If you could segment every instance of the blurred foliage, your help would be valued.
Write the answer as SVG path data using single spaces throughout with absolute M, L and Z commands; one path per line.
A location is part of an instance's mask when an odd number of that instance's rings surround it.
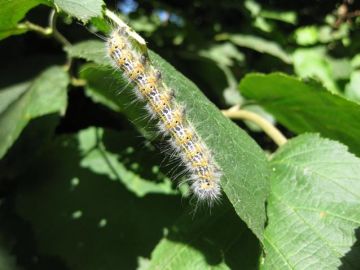
M 359 269 L 360 183 L 359 173 L 360 63 L 360 5 L 354 0 L 305 1 L 265 0 L 225 1 L 103 0 L 0 0 L 0 193 L 0 270 L 27 269 L 269 269 Z M 119 16 L 146 39 L 153 64 L 163 72 L 165 81 L 175 88 L 178 99 L 198 109 L 189 111 L 190 119 L 198 125 L 201 136 L 212 134 L 207 140 L 225 173 L 223 182 L 224 200 L 212 209 L 199 209 L 194 213 L 187 186 L 183 184 L 178 190 L 170 179 L 179 172 L 159 150 L 163 141 L 156 135 L 151 121 L 144 119 L 141 107 L 132 104 L 131 87 L 121 76 L 115 76 L 104 53 L 103 39 L 111 29 L 111 24 L 103 15 L 105 7 L 119 12 Z M 256 124 L 248 121 L 232 124 L 215 108 L 226 109 L 235 105 L 256 113 L 272 122 L 288 137 L 295 137 L 274 152 L 275 146 Z M 265 160 L 265 152 L 273 152 L 270 162 Z M 205 95 L 193 84 L 183 77 L 181 73 L 197 85 Z M 315 132 L 319 134 L 300 135 L 308 132 Z M 247 74 L 252 72 L 277 74 Z M 251 136 L 264 151 L 253 142 Z

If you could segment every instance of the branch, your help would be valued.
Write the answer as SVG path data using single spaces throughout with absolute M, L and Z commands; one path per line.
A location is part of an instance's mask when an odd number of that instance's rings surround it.
M 34 24 L 28 21 L 24 21 L 26 22 L 20 23 L 17 26 L 18 29 L 23 29 L 36 32 L 43 36 L 48 37 L 52 35 L 52 29 L 49 27 L 45 28 L 41 26 Z
M 236 106 L 235 108 L 231 108 L 228 110 L 223 110 L 222 112 L 225 116 L 231 118 L 229 119 L 234 119 L 247 120 L 252 122 L 258 125 L 278 146 L 280 146 L 286 143 L 287 141 L 286 137 L 273 125 L 268 121 L 259 115 L 255 113 L 249 111 L 238 109 Z
M 57 30 L 56 25 L 56 23 L 57 15 L 55 10 L 53 9 L 50 14 L 49 17 L 49 26 L 45 28 L 39 25 L 33 23 L 29 21 L 25 21 L 24 23 L 19 23 L 17 26 L 18 29 L 23 29 L 36 32 L 37 33 L 43 36 L 48 37 L 52 37 L 54 38 L 64 46 L 69 46 L 72 44 Z
M 55 10 L 56 9 L 52 9 L 49 16 L 49 27 L 51 28 L 52 32 L 52 36 L 64 46 L 71 46 L 71 43 L 57 30 L 56 25 L 57 18 L 57 14 Z
M 86 80 L 73 77 L 71 79 L 71 84 L 75 87 L 82 87 L 86 85 Z

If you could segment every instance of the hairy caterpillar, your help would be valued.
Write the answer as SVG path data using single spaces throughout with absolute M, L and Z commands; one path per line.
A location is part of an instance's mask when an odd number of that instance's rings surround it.
M 221 193 L 220 186 L 221 173 L 207 146 L 196 132 L 195 129 L 187 117 L 185 108 L 177 103 L 173 90 L 170 90 L 162 80 L 161 73 L 152 66 L 147 56 L 142 53 L 134 45 L 129 34 L 129 28 L 121 27 L 111 33 L 107 41 L 107 51 L 115 66 L 121 70 L 125 78 L 130 82 L 134 84 L 136 97 L 140 100 L 146 103 L 146 108 L 152 118 L 158 121 L 158 130 L 169 138 L 169 143 L 175 153 L 183 162 L 189 174 L 188 178 L 192 192 L 199 201 L 207 201 L 210 205 L 219 198 Z

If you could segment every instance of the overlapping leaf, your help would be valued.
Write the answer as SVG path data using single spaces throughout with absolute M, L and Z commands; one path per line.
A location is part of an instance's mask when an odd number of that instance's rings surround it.
M 80 1 L 74 0 L 53 0 L 55 5 L 61 9 L 62 10 L 71 15 L 84 22 L 86 22 L 90 19 L 94 17 L 98 17 L 102 16 L 102 8 L 104 4 L 105 3 L 101 0 L 84 0 Z
M 20 34 L 26 31 L 26 29 L 17 27 L 17 23 L 22 20 L 28 11 L 34 7 L 40 4 L 49 4 L 50 0 L 19 0 L 13 1 L 15 0 L 0 0 L 0 40 L 12 35 L 16 34 Z
M 31 119 L 47 114 L 54 113 L 64 114 L 67 103 L 67 96 L 66 89 L 69 81 L 67 73 L 60 67 L 50 67 L 31 82 L 23 83 L 0 90 L 0 127 L 0 157 L 2 157 L 17 138 L 23 129 Z
M 276 152 L 271 162 L 273 172 L 271 179 L 271 191 L 268 203 L 268 225 L 265 231 L 265 249 L 266 253 L 264 269 L 340 269 L 358 269 L 360 255 L 359 238 L 360 214 L 360 159 L 347 152 L 347 148 L 337 142 L 321 138 L 316 135 L 309 134 L 300 136 L 290 141 Z
M 310 131 L 319 132 L 324 136 L 341 141 L 349 146 L 351 151 L 360 155 L 360 105 L 328 91 L 318 84 L 312 83 L 306 83 L 293 77 L 278 73 L 268 75 L 256 74 L 249 74 L 240 82 L 240 89 L 243 95 L 250 99 L 255 100 L 267 110 L 274 115 L 279 122 L 294 132 L 300 133 Z
M 250 230 L 246 228 L 245 224 L 239 220 L 231 207 L 227 203 L 217 207 L 209 214 L 197 213 L 194 219 L 186 213 L 183 217 L 174 224 L 156 247 L 152 253 L 150 262 L 147 269 L 181 269 L 185 270 L 190 269 L 198 270 L 209 269 L 254 269 L 258 266 L 260 249 L 259 243 Z
M 206 98 L 197 87 L 156 54 L 150 51 L 150 60 L 155 67 L 160 70 L 163 75 L 163 80 L 167 85 L 175 90 L 175 94 L 179 103 L 186 106 L 188 118 L 197 128 L 197 132 L 205 141 L 223 172 L 222 183 L 223 189 L 233 205 L 238 214 L 254 232 L 260 240 L 261 239 L 265 221 L 265 210 L 264 205 L 268 190 L 267 185 L 267 177 L 268 173 L 266 157 L 262 151 L 251 138 L 229 120 L 225 118 L 217 108 L 211 103 Z M 92 40 L 86 48 L 86 42 L 79 45 L 83 49 L 79 50 L 76 47 L 68 48 L 69 53 L 74 56 L 96 61 L 101 64 L 107 64 L 101 59 L 106 59 L 103 55 L 105 51 L 103 42 L 94 43 Z
M 53 268 L 66 268 L 83 270 L 92 269 L 136 269 L 138 256 L 148 256 L 162 234 L 163 227 L 171 225 L 181 212 L 181 204 L 180 197 L 169 193 L 164 186 L 164 178 L 159 172 L 153 171 L 152 167 L 157 165 L 154 153 L 147 151 L 137 152 L 139 139 L 133 134 L 90 128 L 78 134 L 60 136 L 50 142 L 40 156 L 34 160 L 31 168 L 18 177 L 21 182 L 15 204 L 18 218 L 13 222 L 18 225 L 11 229 L 17 241 L 22 241 L 21 224 L 26 221 L 26 236 L 30 244 L 19 247 L 21 251 L 18 255 L 22 258 L 32 254 L 37 257 L 34 266 L 49 265 Z M 32 241 L 36 241 L 36 245 L 31 245 Z M 2 220 L 2 224 L 8 220 Z

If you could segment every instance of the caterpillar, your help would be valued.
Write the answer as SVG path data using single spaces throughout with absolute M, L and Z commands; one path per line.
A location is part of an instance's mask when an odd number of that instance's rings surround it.
M 129 34 L 129 29 L 123 27 L 119 27 L 110 34 L 107 40 L 107 53 L 110 57 L 115 67 L 121 70 L 123 75 L 128 82 L 133 84 L 136 98 L 145 103 L 145 107 L 150 116 L 157 121 L 157 127 L 160 133 L 169 138 L 169 145 L 173 149 L 175 154 L 182 162 L 186 169 L 192 194 L 196 197 L 198 201 L 204 201 L 211 204 L 219 199 L 221 194 L 220 181 L 222 174 L 217 165 L 211 153 L 203 140 L 196 132 L 194 127 L 191 123 L 187 116 L 185 106 L 179 104 L 176 100 L 175 91 L 170 89 L 163 81 L 161 73 L 152 66 L 146 54 L 142 53 L 135 45 Z

